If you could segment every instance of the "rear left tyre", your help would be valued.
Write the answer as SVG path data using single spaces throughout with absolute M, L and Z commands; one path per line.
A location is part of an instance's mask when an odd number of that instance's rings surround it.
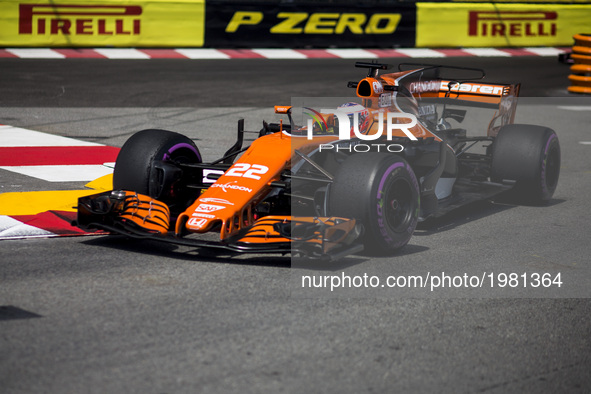
M 560 171 L 561 153 L 557 134 L 551 129 L 546 127 L 530 125 L 511 124 L 501 128 L 492 146 L 492 158 L 491 179 L 496 180 L 515 180 L 515 185 L 508 195 L 513 200 L 517 202 L 535 205 L 546 204 L 552 197 L 557 187 Z
M 329 191 L 329 212 L 331 216 L 354 218 L 364 226 L 364 233 L 361 239 L 368 254 L 391 254 L 406 245 L 409 241 L 417 225 L 420 205 L 420 193 L 417 179 L 411 167 L 403 158 L 396 155 L 377 153 L 365 153 L 353 155 L 346 159 L 339 168 L 335 175 Z

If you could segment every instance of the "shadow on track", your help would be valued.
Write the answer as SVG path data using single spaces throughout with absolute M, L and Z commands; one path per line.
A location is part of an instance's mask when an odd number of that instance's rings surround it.
M 361 264 L 375 258 L 393 258 L 411 255 L 428 251 L 428 247 L 410 244 L 393 254 L 389 255 L 377 255 L 368 251 L 345 257 L 337 261 L 322 261 L 294 258 L 289 255 L 256 255 L 216 251 L 205 248 L 195 248 L 150 240 L 142 240 L 130 238 L 120 235 L 110 235 L 89 239 L 81 242 L 86 245 L 104 247 L 133 253 L 144 254 L 185 261 L 191 261 L 202 263 L 221 263 L 237 265 L 246 265 L 266 267 L 289 268 L 323 271 L 335 271 Z M 458 227 L 519 206 L 507 203 L 502 199 L 498 199 L 494 202 L 487 200 L 475 202 L 459 208 L 443 216 L 420 223 L 415 231 L 414 236 L 427 236 L 446 231 L 452 230 Z M 552 199 L 548 206 L 562 204 L 565 200 Z
M 458 208 L 447 214 L 437 218 L 429 219 L 419 224 L 414 232 L 414 236 L 425 236 L 454 229 L 462 225 L 479 220 L 504 211 L 515 208 L 520 206 L 502 196 L 496 198 L 494 201 L 488 200 L 477 201 Z M 557 205 L 567 201 L 559 199 L 553 199 L 545 206 L 538 206 L 541 211 L 546 207 Z
M 198 249 L 184 246 L 149 240 L 142 240 L 130 238 L 120 235 L 110 235 L 82 241 L 82 243 L 91 246 L 107 247 L 107 248 L 129 252 L 185 261 L 193 261 L 197 263 L 203 263 L 210 262 L 231 264 L 254 265 L 266 267 L 286 268 L 290 268 L 292 259 L 288 256 L 264 255 L 248 255 L 244 254 L 223 252 L 221 253 L 202 248 Z

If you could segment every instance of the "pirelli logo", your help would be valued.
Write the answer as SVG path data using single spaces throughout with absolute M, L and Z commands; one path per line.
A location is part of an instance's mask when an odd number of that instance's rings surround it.
M 141 31 L 141 22 L 139 18 L 143 11 L 141 6 L 135 5 L 85 5 L 33 4 L 19 4 L 19 13 L 18 30 L 20 35 L 76 35 L 83 36 L 87 35 L 108 36 L 126 36 L 139 35 Z
M 468 35 L 476 37 L 554 37 L 557 35 L 557 25 L 558 13 L 554 11 L 469 11 L 469 27 Z

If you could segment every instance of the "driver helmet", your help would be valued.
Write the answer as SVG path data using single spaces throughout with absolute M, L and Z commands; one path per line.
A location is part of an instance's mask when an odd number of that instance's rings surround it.
M 355 135 L 353 130 L 354 124 L 355 114 L 357 114 L 357 124 L 359 133 L 363 134 L 367 134 L 369 130 L 370 126 L 370 115 L 368 110 L 363 106 L 355 102 L 349 102 L 339 106 L 338 109 L 346 112 L 349 119 L 351 129 L 350 134 L 353 138 Z

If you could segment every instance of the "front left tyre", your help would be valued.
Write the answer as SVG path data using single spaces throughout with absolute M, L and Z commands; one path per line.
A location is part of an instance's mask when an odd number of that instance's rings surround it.
M 186 208 L 193 198 L 191 193 L 184 187 L 182 170 L 175 164 L 184 163 L 202 163 L 202 157 L 195 143 L 187 137 L 179 133 L 157 129 L 150 129 L 137 132 L 128 139 L 121 149 L 116 161 L 113 177 L 113 188 L 132 191 L 152 197 L 169 205 L 172 211 L 178 212 Z

